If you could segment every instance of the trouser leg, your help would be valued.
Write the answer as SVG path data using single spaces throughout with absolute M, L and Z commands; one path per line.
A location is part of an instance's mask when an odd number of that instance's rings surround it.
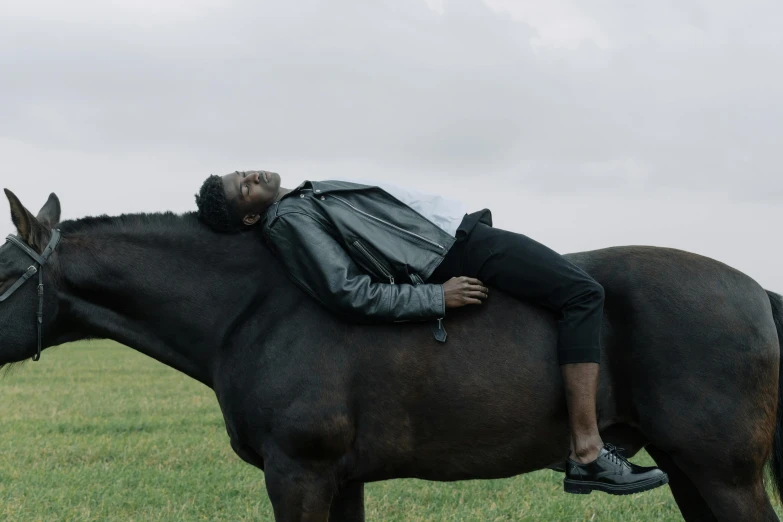
M 542 306 L 559 313 L 558 326 L 558 356 L 560 364 L 591 362 L 600 363 L 600 331 L 602 322 L 604 295 L 603 287 L 584 271 L 553 250 L 524 235 L 487 226 L 480 222 L 465 240 L 458 241 L 432 276 L 442 280 L 456 276 L 476 277 L 489 286 L 495 287 L 520 299 Z

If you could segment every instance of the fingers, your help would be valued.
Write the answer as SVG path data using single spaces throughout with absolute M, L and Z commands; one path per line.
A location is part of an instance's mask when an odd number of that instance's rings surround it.
M 486 287 L 483 283 L 483 282 L 478 279 L 465 276 L 460 276 L 458 279 L 460 282 L 468 284 L 470 286 L 477 286 L 485 288 L 485 292 L 487 292 Z
M 482 291 L 478 290 L 469 290 L 464 294 L 463 298 L 467 304 L 472 304 L 476 303 L 481 304 L 482 300 L 488 298 L 488 294 Z
M 473 285 L 478 286 L 485 286 L 483 282 L 478 279 L 465 276 L 460 276 L 452 278 L 453 280 L 473 286 Z
M 489 288 L 487 287 L 478 279 L 465 276 L 461 276 L 455 279 L 460 283 L 461 288 L 459 292 L 462 295 L 460 299 L 462 306 L 470 304 L 483 304 L 482 299 L 487 299 L 488 297 Z
M 478 285 L 472 285 L 468 287 L 467 287 L 466 291 L 471 294 L 481 294 L 485 296 L 485 297 L 488 296 L 489 289 L 487 287 Z

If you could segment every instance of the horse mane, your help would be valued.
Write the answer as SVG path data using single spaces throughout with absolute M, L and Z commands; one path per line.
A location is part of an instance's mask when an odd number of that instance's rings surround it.
M 149 237 L 164 240 L 175 239 L 181 243 L 190 243 L 203 252 L 224 252 L 226 248 L 239 249 L 250 252 L 257 256 L 266 252 L 270 255 L 263 258 L 271 261 L 273 257 L 272 251 L 262 232 L 262 226 L 255 226 L 237 233 L 228 233 L 215 231 L 199 219 L 195 210 L 179 214 L 169 211 L 152 213 L 133 213 L 114 216 L 105 215 L 91 216 L 61 222 L 57 226 L 65 238 L 84 237 L 94 236 L 99 237 Z M 260 243 L 261 249 L 256 248 Z
M 208 226 L 198 220 L 196 211 L 179 214 L 169 211 L 164 212 L 122 214 L 117 216 L 102 215 L 96 216 L 89 216 L 61 222 L 57 226 L 63 234 L 75 234 L 89 232 L 126 232 L 133 231 L 163 233 L 176 233 L 180 234 L 184 231 L 202 232 L 206 230 L 212 230 Z

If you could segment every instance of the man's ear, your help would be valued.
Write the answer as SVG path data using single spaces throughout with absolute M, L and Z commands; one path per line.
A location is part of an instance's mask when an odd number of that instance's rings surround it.
M 60 222 L 61 208 L 59 199 L 55 193 L 51 193 L 47 201 L 38 213 L 37 218 L 39 223 L 50 230 L 56 226 Z
M 19 237 L 29 245 L 40 249 L 40 244 L 43 238 L 46 234 L 46 230 L 42 224 L 25 208 L 15 194 L 8 189 L 4 189 L 6 195 L 10 203 L 12 220 L 17 229 Z
M 243 219 L 243 223 L 248 226 L 251 226 L 255 224 L 260 220 L 261 216 L 260 214 L 247 214 Z

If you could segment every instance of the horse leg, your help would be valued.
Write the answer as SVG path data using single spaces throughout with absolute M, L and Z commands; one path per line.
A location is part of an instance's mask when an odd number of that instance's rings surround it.
M 337 491 L 332 502 L 330 513 L 329 522 L 365 522 L 364 497 L 364 483 L 358 482 L 348 484 Z
M 646 450 L 660 468 L 669 475 L 669 486 L 683 517 L 686 522 L 717 522 L 717 519 L 704 499 L 688 476 L 680 469 L 669 455 L 651 444 Z
M 724 438 L 700 447 L 693 440 L 687 451 L 668 452 L 669 460 L 687 476 L 696 488 L 716 519 L 721 522 L 777 522 L 778 518 L 770 502 L 763 484 L 764 466 L 768 456 L 766 430 L 757 433 L 755 437 L 749 433 L 743 433 L 740 426 L 734 426 L 734 433 L 725 429 L 718 433 L 727 434 Z M 660 453 L 653 449 L 651 455 Z
M 270 460 L 265 457 L 265 479 L 267 491 L 273 507 L 276 522 L 329 522 L 330 507 L 336 490 L 333 478 L 329 470 L 322 467 L 294 461 L 278 454 Z
M 758 479 L 750 484 L 735 484 L 730 476 L 725 480 L 696 480 L 697 485 L 707 503 L 721 522 L 739 521 L 748 522 L 775 522 L 779 520 L 770 502 L 763 484 L 761 474 L 759 474 Z

